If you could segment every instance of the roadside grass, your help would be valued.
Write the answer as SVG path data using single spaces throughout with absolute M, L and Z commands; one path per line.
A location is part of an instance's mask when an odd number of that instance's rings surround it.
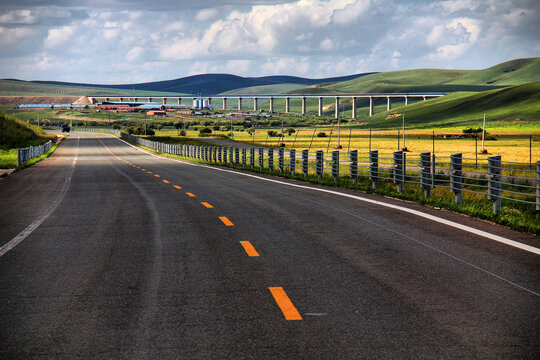
M 0 148 L 0 169 L 12 169 L 16 167 L 17 159 L 17 149 L 1 150 Z
M 31 166 L 40 161 L 48 157 L 53 154 L 63 140 L 63 138 L 61 138 L 58 143 L 53 144 L 52 148 L 41 156 L 33 158 L 17 167 L 15 167 L 15 171 L 19 171 L 26 168 Z M 15 166 L 16 164 L 16 152 L 15 154 Z
M 540 234 L 540 217 L 534 205 L 512 202 L 514 201 L 502 200 L 502 212 L 498 214 L 493 214 L 493 203 L 483 195 L 464 192 L 462 206 L 455 203 L 454 195 L 449 189 L 438 187 L 433 188 L 430 197 L 425 197 L 423 190 L 419 185 L 406 183 L 402 193 L 397 192 L 396 185 L 389 181 L 380 181 L 377 188 L 373 189 L 371 180 L 365 176 L 360 176 L 356 185 L 349 176 L 340 176 L 337 181 L 326 173 L 320 180 L 314 173 L 306 176 L 297 172 L 293 174 L 288 170 L 272 170 L 234 164 L 208 162 L 203 160 L 162 153 L 140 145 L 131 143 L 148 151 L 172 158 L 176 158 L 199 163 L 276 176 L 336 188 L 355 190 L 371 194 L 376 194 L 417 203 L 435 208 L 439 208 L 481 219 L 497 224 L 509 227 L 515 230 L 536 234 Z

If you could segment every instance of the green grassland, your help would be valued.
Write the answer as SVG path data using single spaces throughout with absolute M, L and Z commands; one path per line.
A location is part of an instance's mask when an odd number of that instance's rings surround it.
M 46 84 L 15 80 L 0 80 L 0 96 L 85 96 L 155 96 L 162 95 L 164 92 L 146 91 L 135 91 L 120 89 L 94 87 L 72 86 L 50 84 Z M 170 93 L 169 96 L 182 95 L 184 94 Z

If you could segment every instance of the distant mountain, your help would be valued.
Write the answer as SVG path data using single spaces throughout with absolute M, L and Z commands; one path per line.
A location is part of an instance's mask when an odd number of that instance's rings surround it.
M 149 91 L 179 93 L 194 94 L 201 93 L 207 95 L 213 95 L 241 88 L 260 86 L 284 84 L 297 84 L 300 86 L 308 86 L 323 83 L 332 83 L 350 80 L 375 73 L 363 73 L 348 76 L 314 79 L 290 76 L 244 77 L 228 74 L 207 74 L 197 75 L 171 80 L 132 84 L 105 85 L 95 84 L 86 84 L 52 81 L 31 81 L 34 83 L 61 86 L 72 86 L 113 89 L 119 89 L 139 91 Z

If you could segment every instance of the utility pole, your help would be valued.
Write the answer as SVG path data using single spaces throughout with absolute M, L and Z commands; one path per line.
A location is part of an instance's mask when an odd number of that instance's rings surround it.
M 485 151 L 484 144 L 485 134 L 485 130 L 486 116 L 484 112 L 483 123 L 482 140 L 482 148 L 481 152 L 484 153 Z
M 403 112 L 402 116 L 402 120 L 403 136 L 403 150 L 406 151 L 405 136 L 405 117 Z

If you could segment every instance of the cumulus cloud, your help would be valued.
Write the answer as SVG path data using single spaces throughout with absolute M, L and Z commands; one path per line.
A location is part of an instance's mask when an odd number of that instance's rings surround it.
M 60 28 L 54 28 L 49 30 L 47 38 L 45 40 L 45 47 L 50 48 L 56 47 L 66 42 L 72 38 L 75 32 L 75 26 L 64 26 Z
M 195 20 L 200 21 L 208 21 L 212 20 L 216 18 L 218 14 L 218 11 L 214 8 L 210 8 L 212 9 L 204 9 L 198 12 L 196 16 L 195 15 Z

